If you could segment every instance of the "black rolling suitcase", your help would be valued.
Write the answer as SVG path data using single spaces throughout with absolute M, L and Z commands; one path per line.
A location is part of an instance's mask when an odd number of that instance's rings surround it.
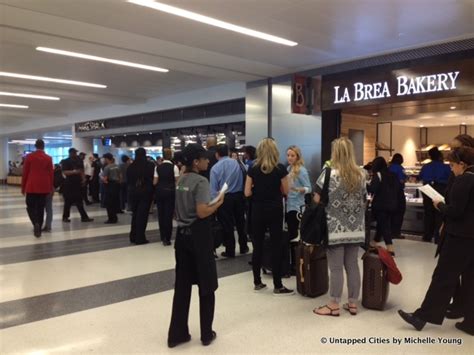
M 328 264 L 326 252 L 322 246 L 310 245 L 300 242 L 296 249 L 296 280 L 297 290 L 301 295 L 315 298 L 328 292 L 329 286 Z

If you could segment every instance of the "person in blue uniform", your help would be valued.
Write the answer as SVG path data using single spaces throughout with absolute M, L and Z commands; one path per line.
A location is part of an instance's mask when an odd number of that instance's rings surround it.
M 439 193 L 444 196 L 447 186 L 450 173 L 449 165 L 444 164 L 442 154 L 436 146 L 428 151 L 431 161 L 431 162 L 423 166 L 420 172 L 420 178 L 424 184 L 428 184 Z M 424 228 L 423 241 L 431 242 L 434 237 L 436 243 L 438 242 L 439 232 L 442 222 L 442 217 L 438 210 L 435 209 L 431 199 L 425 195 L 423 195 L 424 217 Z

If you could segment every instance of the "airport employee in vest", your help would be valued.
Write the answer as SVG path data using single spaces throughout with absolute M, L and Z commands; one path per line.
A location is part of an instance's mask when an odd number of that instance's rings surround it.
M 212 329 L 214 315 L 215 299 L 214 291 L 218 288 L 216 265 L 213 252 L 215 247 L 211 233 L 211 222 L 209 218 L 223 204 L 223 196 L 219 197 L 217 202 L 210 206 L 210 188 L 208 180 L 199 173 L 207 170 L 209 162 L 206 150 L 199 144 L 188 144 L 182 152 L 182 160 L 187 169 L 180 178 L 176 187 L 176 199 L 175 209 L 178 226 L 175 244 L 176 270 L 175 288 L 171 321 L 168 337 L 168 346 L 172 348 L 191 339 L 188 327 L 188 318 L 192 288 L 192 284 L 197 284 L 199 288 L 201 340 L 203 345 L 208 346 L 216 337 L 216 333 Z

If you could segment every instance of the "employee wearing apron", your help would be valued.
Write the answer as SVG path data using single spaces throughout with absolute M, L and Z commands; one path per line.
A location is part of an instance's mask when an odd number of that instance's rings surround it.
M 168 337 L 168 346 L 172 348 L 191 339 L 188 327 L 188 319 L 191 295 L 192 285 L 197 284 L 199 288 L 201 340 L 203 345 L 208 346 L 216 337 L 216 333 L 212 330 L 215 302 L 214 292 L 218 287 L 216 266 L 213 252 L 214 248 L 210 221 L 207 217 L 211 216 L 223 204 L 223 197 L 220 197 L 216 204 L 210 205 L 210 188 L 208 180 L 199 173 L 207 170 L 209 162 L 206 150 L 197 144 L 190 144 L 182 151 L 182 160 L 186 168 L 184 175 L 180 177 L 176 189 L 176 217 L 178 225 L 175 246 L 176 268 L 175 291 L 173 301 L 172 314 Z

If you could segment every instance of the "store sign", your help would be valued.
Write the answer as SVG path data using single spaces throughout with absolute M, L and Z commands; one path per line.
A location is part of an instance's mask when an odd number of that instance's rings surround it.
M 461 71 L 442 73 L 424 76 L 411 77 L 403 75 L 396 77 L 397 85 L 397 89 L 396 93 L 391 93 L 388 81 L 364 84 L 363 82 L 355 82 L 351 91 L 349 87 L 334 86 L 334 104 L 355 101 L 363 101 L 391 97 L 393 94 L 397 96 L 402 96 L 426 93 L 435 92 L 447 91 L 456 89 L 456 81 Z
M 359 106 L 387 104 L 412 100 L 420 100 L 462 96 L 474 94 L 474 58 L 418 67 L 389 70 L 386 66 L 341 73 L 323 77 L 321 106 L 323 110 L 328 110 Z
M 90 121 L 76 124 L 76 132 L 87 132 L 104 129 L 106 128 L 105 121 L 103 120 L 99 120 L 101 121 Z
M 292 88 L 292 113 L 301 114 L 306 114 L 308 111 L 308 98 L 309 98 L 308 94 L 307 77 L 295 75 L 293 79 Z

